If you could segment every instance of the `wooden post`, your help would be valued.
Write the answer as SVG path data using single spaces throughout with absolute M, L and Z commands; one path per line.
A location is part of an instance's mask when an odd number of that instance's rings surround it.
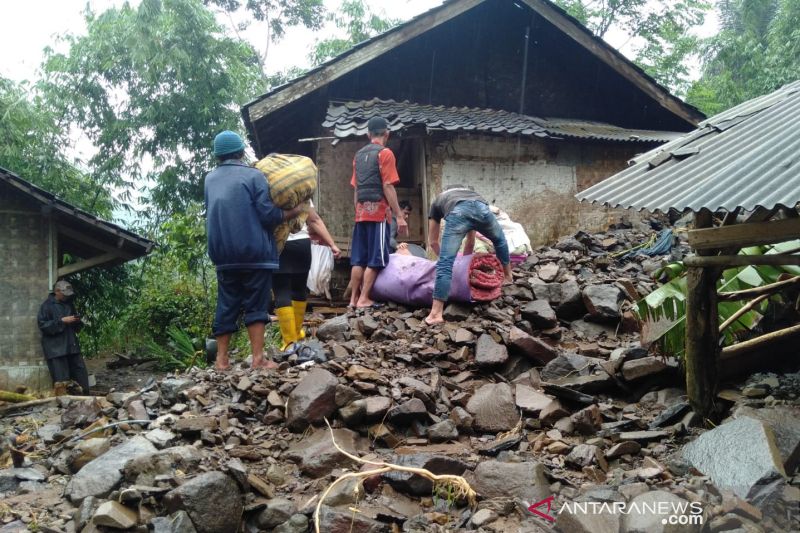
M 718 268 L 700 267 L 690 267 L 687 271 L 686 330 L 686 344 L 685 361 L 687 393 L 692 408 L 704 418 L 709 418 L 712 412 L 718 383 L 719 345 L 719 332 L 716 283 L 720 272 Z M 695 228 L 707 228 L 713 226 L 711 211 L 704 209 L 695 214 Z M 711 250 L 699 252 L 706 255 L 715 253 Z

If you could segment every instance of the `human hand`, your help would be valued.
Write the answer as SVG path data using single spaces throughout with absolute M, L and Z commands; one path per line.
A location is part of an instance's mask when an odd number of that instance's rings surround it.
M 409 230 L 407 221 L 401 216 L 396 218 L 397 224 L 398 235 L 403 236 L 409 236 Z
M 304 208 L 303 203 L 291 209 L 283 211 L 284 215 L 284 220 L 290 220 L 297 217 L 302 213 Z
M 334 258 L 337 259 L 341 256 L 341 251 L 335 244 L 330 247 Z
M 402 243 L 398 243 L 397 249 L 400 250 L 407 250 L 408 248 L 408 244 L 405 242 L 400 242 Z
M 61 320 L 64 324 L 72 324 L 80 321 L 80 318 L 76 316 L 72 315 L 68 316 L 64 316 Z

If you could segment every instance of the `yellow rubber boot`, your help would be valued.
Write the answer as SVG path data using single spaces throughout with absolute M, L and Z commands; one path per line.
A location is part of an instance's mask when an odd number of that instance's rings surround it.
M 287 306 L 287 307 L 276 308 L 275 312 L 278 318 L 279 325 L 283 343 L 280 349 L 282 351 L 286 350 L 291 345 L 298 340 L 297 337 L 295 325 L 295 315 L 292 307 Z
M 296 340 L 301 340 L 305 339 L 305 335 L 303 327 L 304 318 L 307 306 L 307 301 L 292 301 L 292 306 L 294 314 L 294 319 L 296 335 L 295 336 Z

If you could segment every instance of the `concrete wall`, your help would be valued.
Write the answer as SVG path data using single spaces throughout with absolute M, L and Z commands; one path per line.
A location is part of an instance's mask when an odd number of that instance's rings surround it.
M 39 307 L 49 292 L 49 225 L 48 221 L 35 206 L 30 205 L 21 197 L 0 185 L 0 296 L 0 370 L 0 389 L 13 390 L 19 386 L 26 386 L 32 389 L 46 389 L 50 387 L 50 379 L 42 352 L 36 319 Z
M 428 187 L 428 200 L 432 200 L 444 185 L 459 183 L 471 185 L 488 200 L 508 212 L 513 219 L 525 227 L 534 245 L 551 243 L 580 229 L 587 231 L 600 231 L 623 216 L 626 212 L 581 204 L 574 199 L 574 194 L 625 168 L 630 158 L 649 149 L 648 145 L 628 143 L 605 143 L 571 140 L 518 139 L 498 136 L 463 134 L 425 139 L 427 166 L 425 170 Z M 328 141 L 319 142 L 316 149 L 316 160 L 320 173 L 318 208 L 333 236 L 350 238 L 353 222 L 353 193 L 349 185 L 353 154 L 365 143 L 360 139 L 341 142 L 334 146 Z M 423 240 L 423 225 L 427 223 L 427 208 L 422 205 L 422 176 L 420 170 L 413 188 L 399 189 L 400 199 L 410 199 L 415 211 L 411 226 L 412 240 Z

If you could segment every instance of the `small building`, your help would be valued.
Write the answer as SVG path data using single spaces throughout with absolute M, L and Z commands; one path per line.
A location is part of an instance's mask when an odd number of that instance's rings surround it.
M 20 385 L 35 390 L 50 389 L 50 377 L 43 355 L 37 321 L 38 310 L 56 281 L 66 276 L 92 268 L 116 265 L 147 255 L 155 244 L 151 241 L 104 220 L 100 219 L 65 202 L 7 170 L 0 168 L 0 295 L 0 389 L 13 390 Z M 64 265 L 65 254 L 73 261 Z
M 694 128 L 703 115 L 668 92 L 652 78 L 548 0 L 451 0 L 354 48 L 244 106 L 242 112 L 252 146 L 260 157 L 272 152 L 300 153 L 311 157 L 320 169 L 317 208 L 346 252 L 353 224 L 353 196 L 349 184 L 354 153 L 365 143 L 366 123 L 374 114 L 386 117 L 393 133 L 390 145 L 397 157 L 400 176 L 399 198 L 413 203 L 410 241 L 426 241 L 426 206 L 446 185 L 466 182 L 525 226 L 534 244 L 549 242 L 579 229 L 602 229 L 621 212 L 577 203 L 573 195 L 625 168 L 629 160 Z

